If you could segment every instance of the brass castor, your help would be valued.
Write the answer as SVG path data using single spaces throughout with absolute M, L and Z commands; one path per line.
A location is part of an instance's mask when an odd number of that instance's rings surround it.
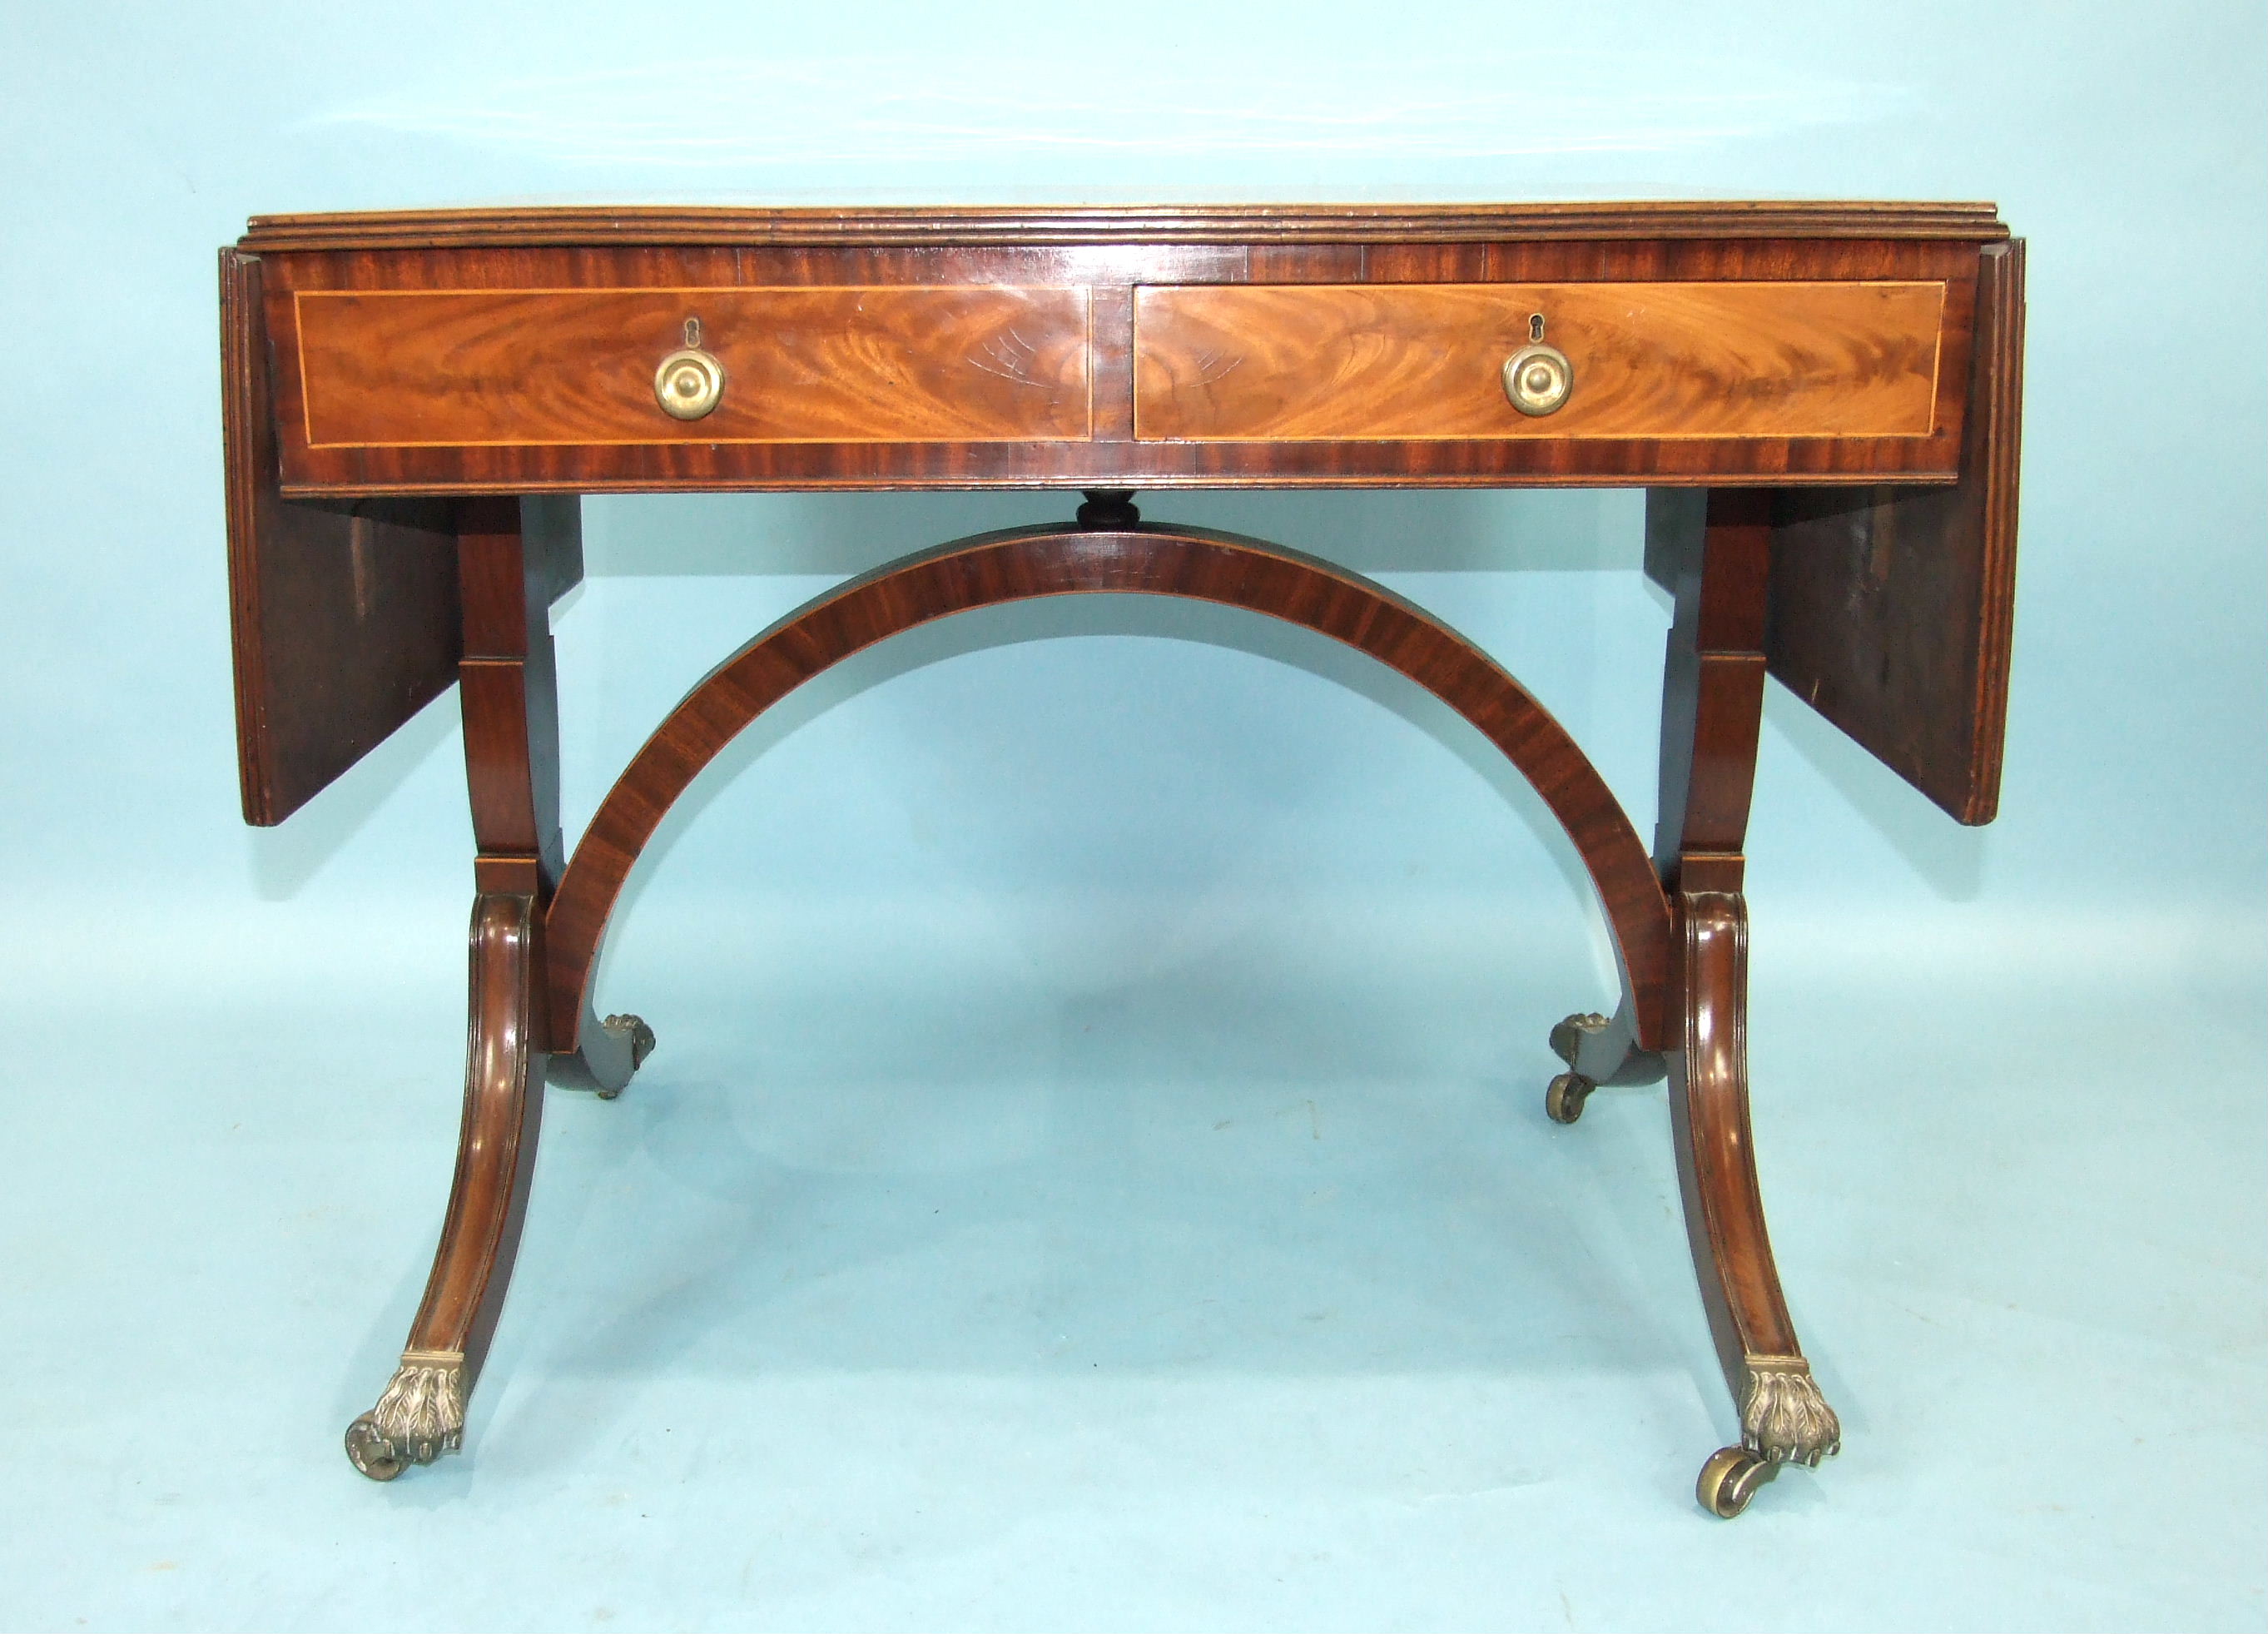
M 622 1013 L 607 1016 L 600 1024 L 608 1034 L 617 1038 L 627 1034 L 630 1041 L 630 1070 L 634 1073 L 656 1047 L 656 1036 L 652 1028 L 637 1014 Z M 618 1098 L 627 1086 L 627 1082 L 611 1088 L 601 1086 L 595 1091 L 599 1098 L 608 1100 Z
M 1572 1124 L 1580 1119 L 1588 1096 L 1596 1086 L 1592 1080 L 1573 1072 L 1563 1072 L 1551 1079 L 1546 1091 L 1545 1106 L 1548 1115 L 1560 1124 Z
M 1744 1512 L 1757 1490 L 1777 1472 L 1777 1465 L 1751 1454 L 1742 1446 L 1721 1447 L 1705 1462 L 1697 1483 L 1697 1498 L 1701 1505 L 1717 1517 L 1729 1520 Z
M 368 1478 L 380 1482 L 390 1482 L 401 1474 L 407 1462 L 397 1455 L 393 1444 L 376 1432 L 372 1413 L 364 1413 L 351 1422 L 345 1434 L 345 1450 L 356 1469 Z

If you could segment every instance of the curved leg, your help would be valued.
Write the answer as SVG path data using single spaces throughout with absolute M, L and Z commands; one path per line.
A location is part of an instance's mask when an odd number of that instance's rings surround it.
M 1721 1365 L 1741 1413 L 1742 1444 L 1720 1450 L 1704 1466 L 1697 1493 L 1704 1506 L 1727 1519 L 1740 1513 L 1757 1488 L 1786 1462 L 1812 1466 L 1839 1450 L 1839 1424 L 1810 1375 L 1790 1321 L 1771 1253 L 1753 1157 L 1746 1071 L 1747 912 L 1739 893 L 1698 891 L 1684 896 L 1685 1046 L 1671 1058 L 1671 1106 L 1690 1247 Z
M 541 1119 L 543 1058 L 534 1036 L 534 903 L 530 894 L 486 892 L 476 899 L 471 920 L 468 1059 L 460 1153 L 435 1262 L 397 1372 L 372 1410 L 355 1419 L 345 1435 L 347 1452 L 357 1470 L 376 1480 L 391 1480 L 411 1463 L 426 1463 L 460 1446 L 467 1401 L 480 1372 L 504 1298 L 520 1234 Z
M 1703 1468 L 1697 1492 L 1704 1507 L 1729 1519 L 1786 1462 L 1813 1466 L 1839 1447 L 1839 1425 L 1812 1379 L 1790 1322 L 1771 1250 L 1754 1163 L 1746 1076 L 1747 927 L 1742 853 L 1756 762 L 1764 681 L 1771 535 L 1769 495 L 1752 490 L 1654 492 L 1648 503 L 1647 572 L 1672 592 L 1676 611 L 1667 646 L 1656 861 L 1679 903 L 1682 1029 L 1668 1061 L 1673 1121 L 1690 1244 L 1721 1365 L 1741 1416 L 1742 1443 L 1714 1454 Z

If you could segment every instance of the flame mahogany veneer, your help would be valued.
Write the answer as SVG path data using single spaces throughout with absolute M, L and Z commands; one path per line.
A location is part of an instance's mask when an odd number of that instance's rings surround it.
M 1528 777 L 1568 832 L 1594 884 L 1623 967 L 1620 1007 L 1561 1024 L 1548 1111 L 1571 1123 L 1599 1085 L 1669 1079 L 1691 1250 L 1741 1430 L 1703 1468 L 1700 1501 L 1729 1517 L 1778 1468 L 1836 1451 L 1840 1429 L 1803 1363 L 1773 1266 L 1749 1145 L 1743 843 L 1765 675 L 1774 674 L 1962 822 L 1989 821 L 1997 806 L 2013 585 L 2023 254 L 1988 204 L 1631 204 L 818 211 L 542 209 L 259 217 L 222 259 L 223 358 L 240 773 L 247 821 L 281 822 L 453 681 L 459 684 L 477 852 L 463 1144 L 431 1282 L 394 1380 L 347 1437 L 356 1466 L 384 1480 L 456 1447 L 518 1245 L 546 1081 L 619 1093 L 654 1041 L 636 1016 L 599 1017 L 591 990 L 603 932 L 632 867 L 673 802 L 741 728 L 807 679 L 893 634 L 969 609 L 1046 596 L 1116 592 L 1206 600 L 1313 628 L 1399 671 L 1468 718 Z M 1648 486 L 1646 569 L 1675 599 L 1665 671 L 1660 813 L 1650 848 L 1569 736 L 1499 665 L 1427 613 L 1354 573 L 1263 541 L 1140 521 L 1131 489 L 1236 487 L 1505 486 L 1557 483 Z M 581 574 L 581 492 L 983 487 L 1086 489 L 1076 524 L 978 537 L 903 559 L 821 596 L 720 663 L 635 756 L 571 854 L 558 827 L 556 699 L 548 608 Z M 1565 405 L 1532 418 L 1508 402 L 1500 370 L 1539 330 L 1572 370 Z M 679 420 L 656 401 L 660 360 L 696 343 L 724 381 L 712 411 Z

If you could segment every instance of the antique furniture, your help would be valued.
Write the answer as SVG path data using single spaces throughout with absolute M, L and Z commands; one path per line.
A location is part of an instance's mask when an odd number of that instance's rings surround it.
M 1654 203 L 1615 205 L 858 210 L 541 209 L 260 217 L 221 259 L 228 508 L 242 792 L 249 822 L 278 824 L 453 681 L 459 685 L 477 854 L 462 1145 L 431 1278 L 394 1379 L 347 1436 L 356 1467 L 381 1480 L 456 1446 L 513 1261 L 546 1081 L 618 1093 L 653 1041 L 634 1016 L 597 1017 L 590 988 L 602 932 L 639 851 L 693 777 L 758 713 L 845 656 L 932 619 L 1027 598 L 1093 592 L 1196 598 L 1312 627 L 1410 676 L 1478 727 L 1536 787 L 1587 865 L 1621 960 L 1620 1007 L 1557 1027 L 1549 1115 L 1572 1123 L 1596 1085 L 1668 1079 L 1691 1249 L 1742 1434 L 1704 1467 L 1701 1501 L 1729 1517 L 1780 1467 L 1836 1451 L 1839 1428 L 1803 1360 L 1777 1281 L 1749 1145 L 1742 846 L 1768 671 L 1963 823 L 1989 821 L 1997 801 L 2013 580 L 2022 307 L 2022 252 L 1988 204 Z M 1530 484 L 1647 486 L 1646 570 L 1674 594 L 1662 708 L 1660 813 L 1650 850 L 1575 743 L 1505 669 L 1419 608 L 1349 570 L 1256 541 L 1140 522 L 1134 489 Z M 559 828 L 550 603 L 581 575 L 577 495 L 614 491 L 1048 487 L 1086 493 L 1073 523 L 961 540 L 832 589 L 725 659 L 658 728 L 569 852 Z

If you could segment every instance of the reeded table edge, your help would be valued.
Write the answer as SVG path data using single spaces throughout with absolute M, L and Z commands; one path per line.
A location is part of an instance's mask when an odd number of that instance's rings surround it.
M 1396 243 L 1665 238 L 1930 239 L 1988 242 L 2009 237 L 1993 202 L 1694 202 L 1658 201 L 1526 204 L 1220 206 L 1195 205 L 828 209 L 711 206 L 541 206 L 257 216 L 239 244 L 246 253 L 489 246 L 532 247 L 619 245 L 1051 247 L 1124 244 Z

